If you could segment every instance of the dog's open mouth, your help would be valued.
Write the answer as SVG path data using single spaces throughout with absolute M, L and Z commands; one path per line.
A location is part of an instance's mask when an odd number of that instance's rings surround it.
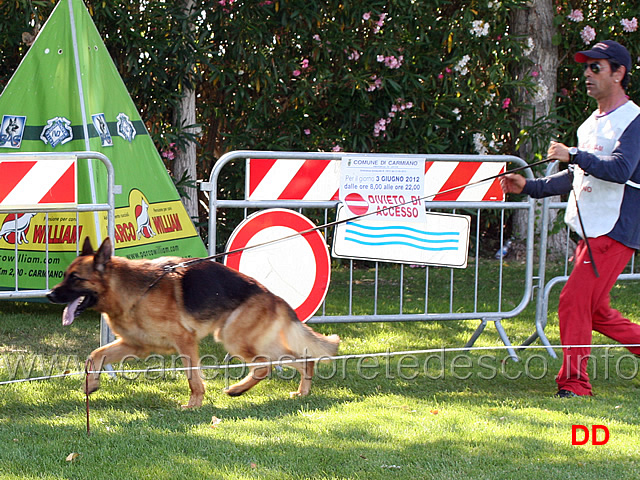
M 72 324 L 76 317 L 77 317 L 85 310 L 95 303 L 94 297 L 90 296 L 80 296 L 68 304 L 65 308 L 63 312 L 63 318 L 62 320 L 63 326 L 68 326 Z

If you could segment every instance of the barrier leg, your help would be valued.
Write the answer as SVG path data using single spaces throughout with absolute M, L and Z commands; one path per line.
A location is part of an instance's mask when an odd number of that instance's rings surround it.
M 521 345 L 522 347 L 531 345 L 534 342 L 539 338 L 539 336 L 537 332 L 534 332 L 531 336 L 526 339 Z M 518 349 L 521 350 L 523 349 Z
M 487 320 L 483 317 L 480 324 L 474 332 L 468 341 L 465 345 L 465 348 L 469 348 L 472 347 L 477 339 L 481 334 L 484 330 L 487 324 Z
M 500 320 L 495 320 L 494 323 L 497 331 L 504 344 L 508 347 L 507 350 L 512 360 L 517 362 L 519 359 L 502 325 Z
M 544 332 L 545 327 L 547 322 L 547 312 L 545 307 L 544 312 L 544 317 L 540 316 L 541 317 L 536 319 L 536 327 L 537 333 L 542 343 L 545 347 L 549 355 L 553 358 L 557 358 L 557 356 L 546 336 Z

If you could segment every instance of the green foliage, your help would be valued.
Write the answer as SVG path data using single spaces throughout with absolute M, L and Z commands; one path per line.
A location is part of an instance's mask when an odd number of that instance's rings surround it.
M 213 100 L 202 104 L 203 124 L 222 123 L 219 144 L 232 148 L 417 153 L 455 152 L 474 153 L 473 133 L 483 133 L 486 143 L 492 142 L 492 151 L 512 151 L 516 127 L 513 114 L 516 88 L 529 85 L 510 76 L 511 66 L 523 60 L 521 42 L 508 34 L 509 11 L 518 4 L 511 2 L 492 8 L 490 2 L 481 2 L 473 9 L 460 9 L 459 2 L 435 1 L 426 6 L 410 0 L 359 2 L 311 2 L 290 0 L 263 4 L 257 8 L 253 2 L 234 2 L 232 19 L 224 23 L 217 41 L 207 97 Z M 490 19 L 487 32 L 472 33 L 474 22 Z M 218 8 L 212 15 L 231 16 Z
M 316 150 L 343 150 L 367 152 L 437 153 L 513 152 L 518 135 L 517 112 L 527 105 L 517 105 L 517 89 L 534 87 L 531 81 L 512 77 L 514 67 L 524 61 L 522 40 L 509 34 L 509 20 L 512 10 L 525 4 L 519 0 L 504 2 L 477 1 L 472 3 L 436 0 L 426 5 L 410 0 L 358 2 L 289 0 L 269 1 L 195 1 L 192 13 L 183 12 L 183 2 L 125 2 L 108 0 L 87 2 L 87 6 L 159 149 L 199 140 L 199 177 L 206 178 L 214 161 L 224 152 L 235 149 Z M 0 22 L 0 47 L 3 53 L 0 86 L 5 84 L 27 48 L 21 36 L 45 21 L 55 2 L 11 1 Z M 198 123 L 202 125 L 202 137 L 195 139 L 174 121 L 178 102 L 185 88 L 197 90 Z
M 426 3 L 409 0 L 372 0 L 368 2 L 288 0 L 195 0 L 191 12 L 184 11 L 186 1 L 170 2 L 87 0 L 86 4 L 168 168 L 175 151 L 194 141 L 198 143 L 198 178 L 207 179 L 216 160 L 226 151 L 242 149 L 416 153 L 494 153 L 517 154 L 520 145 L 529 141 L 536 155 L 542 155 L 551 136 L 571 144 L 577 127 L 594 106 L 582 86 L 581 67 L 570 60 L 574 52 L 609 37 L 625 43 L 635 60 L 640 53 L 636 32 L 625 32 L 621 21 L 634 19 L 640 9 L 626 0 L 599 1 L 591 0 L 557 5 L 555 44 L 560 48 L 561 65 L 558 78 L 557 109 L 523 129 L 520 124 L 521 113 L 532 107 L 518 102 L 525 90 L 531 99 L 538 93 L 537 68 L 527 60 L 528 39 L 513 36 L 509 26 L 514 10 L 527 7 L 525 0 L 493 1 L 434 0 Z M 53 0 L 18 0 L 4 3 L 0 25 L 0 87 L 4 86 L 28 49 L 28 45 L 55 5 Z M 176 122 L 180 99 L 187 88 L 196 91 L 198 135 Z M 244 186 L 242 167 L 221 176 L 219 198 L 242 197 Z M 595 28 L 597 37 L 587 45 L 580 33 L 588 26 Z M 583 12 L 583 20 L 573 21 L 567 17 L 576 8 Z M 630 97 L 637 98 L 638 82 L 631 82 Z

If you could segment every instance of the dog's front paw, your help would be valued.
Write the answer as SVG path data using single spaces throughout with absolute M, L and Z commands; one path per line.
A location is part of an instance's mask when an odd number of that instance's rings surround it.
M 84 393 L 88 395 L 94 392 L 100 388 L 100 382 L 99 378 L 97 379 L 93 379 L 89 377 L 84 386 Z
M 222 391 L 228 395 L 232 397 L 236 397 L 242 395 L 245 391 L 244 389 L 233 387 L 226 388 Z
M 197 408 L 202 406 L 204 396 L 202 395 L 196 394 L 192 394 L 190 397 L 189 402 L 185 405 L 181 405 L 182 410 L 183 409 L 190 409 Z

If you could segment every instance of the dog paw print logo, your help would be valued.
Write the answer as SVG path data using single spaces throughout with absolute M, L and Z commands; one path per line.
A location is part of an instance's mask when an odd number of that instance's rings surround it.
M 152 227 L 151 220 L 149 214 L 149 206 L 146 201 L 142 199 L 140 204 L 135 206 L 135 212 L 137 228 L 136 232 L 138 239 L 145 238 L 150 238 L 156 235 Z
M 23 214 L 10 214 L 6 216 L 0 228 L 0 237 L 10 244 L 16 244 L 20 245 L 23 243 L 29 243 L 27 239 L 27 235 L 32 217 L 35 216 L 35 213 L 25 213 Z

